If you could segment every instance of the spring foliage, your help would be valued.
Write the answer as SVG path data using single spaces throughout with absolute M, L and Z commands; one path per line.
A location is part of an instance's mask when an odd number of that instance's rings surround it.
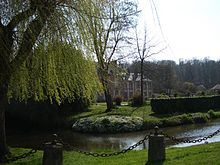
M 72 47 L 70 44 L 58 42 L 54 42 L 47 45 L 43 44 L 38 45 L 33 54 L 20 68 L 13 76 L 10 82 L 8 94 L 8 98 L 11 99 L 12 98 L 21 101 L 27 101 L 28 99 L 32 99 L 37 101 L 48 100 L 52 103 L 55 102 L 61 104 L 65 99 L 72 103 L 75 99 L 79 99 L 91 100 L 101 89 L 98 78 L 97 77 L 95 65 L 93 61 L 87 57 L 87 58 L 83 55 L 82 51 Z

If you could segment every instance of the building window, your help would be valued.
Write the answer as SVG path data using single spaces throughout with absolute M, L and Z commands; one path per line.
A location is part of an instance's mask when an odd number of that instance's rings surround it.
M 145 90 L 147 87 L 147 85 L 145 81 L 143 84 L 143 89 Z
M 124 92 L 124 96 L 123 96 L 125 100 L 128 100 L 127 92 Z
M 145 91 L 145 96 L 148 97 L 148 93 L 146 92 Z
M 141 86 L 139 81 L 137 82 L 136 83 L 136 88 L 139 89 L 140 89 L 140 85 Z
M 148 84 L 149 88 L 151 88 L 151 83 Z
M 119 91 L 117 90 L 115 90 L 115 96 L 119 95 Z
M 132 82 L 129 82 L 129 89 L 132 90 L 133 89 L 133 85 Z

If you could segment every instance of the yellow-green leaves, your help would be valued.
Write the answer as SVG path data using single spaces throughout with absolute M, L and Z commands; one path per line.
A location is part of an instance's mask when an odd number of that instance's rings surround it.
M 22 66 L 19 70 L 13 77 L 10 84 L 9 88 L 8 97 L 17 99 L 22 100 L 26 100 L 30 98 L 36 100 L 42 100 L 49 99 L 51 103 L 55 101 L 59 104 L 66 99 L 70 102 L 80 98 L 82 99 L 91 100 L 96 93 L 100 91 L 100 86 L 99 81 L 97 77 L 96 70 L 94 62 L 84 56 L 81 50 L 78 50 L 72 47 L 70 44 L 58 42 L 53 43 L 49 43 L 48 46 L 42 45 L 38 45 L 33 55 Z

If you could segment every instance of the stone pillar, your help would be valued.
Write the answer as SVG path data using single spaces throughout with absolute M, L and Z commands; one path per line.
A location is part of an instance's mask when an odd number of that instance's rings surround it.
M 156 127 L 155 128 L 155 132 L 154 134 L 149 136 L 149 140 L 148 157 L 148 162 L 162 161 L 165 160 L 165 144 L 164 135 L 159 135 L 158 133 L 158 129 L 160 128 Z
M 63 165 L 63 146 L 60 142 L 59 144 L 55 139 L 53 142 L 49 142 L 45 143 L 44 147 L 43 160 L 42 165 Z

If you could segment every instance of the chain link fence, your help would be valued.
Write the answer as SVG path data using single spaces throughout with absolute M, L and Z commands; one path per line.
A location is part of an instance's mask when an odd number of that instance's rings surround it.
M 107 157 L 116 156 L 127 153 L 129 151 L 133 150 L 147 141 L 152 133 L 145 135 L 145 137 L 133 145 L 132 145 L 126 149 L 123 149 L 120 151 L 109 153 L 101 153 L 84 151 L 71 145 L 70 144 L 65 142 L 60 138 L 56 135 L 55 135 L 53 143 L 56 144 L 56 143 L 60 143 L 67 149 L 71 151 L 74 151 L 88 156 L 99 157 Z M 198 139 L 190 140 L 191 139 L 183 140 L 169 135 L 163 132 L 158 132 L 158 128 L 154 130 L 156 131 L 154 132 L 156 133 L 152 134 L 157 136 L 158 134 L 163 135 L 170 140 L 171 140 L 178 143 L 195 143 L 205 141 L 213 137 L 219 133 L 220 133 L 220 129 L 217 130 L 211 134 Z M 4 157 L 0 162 L 3 163 L 9 163 L 22 159 L 26 158 L 36 153 L 37 151 L 37 149 L 31 149 L 31 150 L 27 152 L 17 156 Z M 44 144 L 43 144 L 38 148 L 42 148 Z

